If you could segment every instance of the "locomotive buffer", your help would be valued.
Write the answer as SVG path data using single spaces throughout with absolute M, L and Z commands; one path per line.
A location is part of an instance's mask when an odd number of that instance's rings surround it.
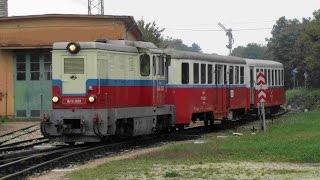
M 263 72 L 259 72 L 258 74 L 257 72 L 257 82 L 256 89 L 258 92 L 258 104 L 259 118 L 261 122 L 261 128 L 264 132 L 266 131 L 265 114 L 265 109 L 266 95 L 266 91 L 264 91 L 268 89 L 268 86 L 266 85 L 265 74 Z

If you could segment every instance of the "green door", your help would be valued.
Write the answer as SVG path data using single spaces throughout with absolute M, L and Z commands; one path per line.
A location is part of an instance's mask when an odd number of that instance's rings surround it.
M 51 64 L 52 62 L 51 57 L 51 53 L 48 51 L 16 51 L 14 57 L 15 70 L 14 77 L 14 92 L 15 96 L 14 98 L 15 114 L 16 118 L 39 118 L 41 110 L 51 110 L 51 99 L 52 95 L 51 84 Z

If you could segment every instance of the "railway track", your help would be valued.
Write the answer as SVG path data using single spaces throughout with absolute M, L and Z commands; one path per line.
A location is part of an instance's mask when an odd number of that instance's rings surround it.
M 44 143 L 48 143 L 49 141 L 49 140 L 42 137 L 41 138 L 29 139 L 30 140 L 21 141 L 0 146 L 0 154 L 4 152 L 12 151 L 16 151 L 30 148 Z
M 2 145 L 8 142 L 18 138 L 22 136 L 24 136 L 37 131 L 41 129 L 40 128 L 38 124 L 30 126 L 29 126 L 25 128 L 24 128 L 14 131 L 4 134 L 0 136 L 0 145 Z M 36 127 L 38 128 L 35 128 Z
M 113 154 L 122 152 L 124 150 L 128 150 L 132 149 L 145 147 L 159 143 L 165 141 L 177 141 L 189 139 L 199 138 L 199 136 L 188 134 L 183 135 L 175 133 L 173 134 L 167 134 L 158 136 L 146 137 L 120 142 L 104 145 L 87 146 L 83 145 L 71 147 L 70 146 L 62 147 L 58 147 L 51 149 L 40 151 L 34 151 L 22 153 L 4 155 L 0 161 L 0 180 L 9 179 L 22 179 L 27 176 L 37 172 L 48 170 L 57 167 L 64 167 L 66 164 L 83 162 L 99 157 L 103 156 L 107 156 Z

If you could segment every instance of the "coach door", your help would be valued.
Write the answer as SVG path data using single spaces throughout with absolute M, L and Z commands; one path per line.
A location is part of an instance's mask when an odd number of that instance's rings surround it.
M 160 106 L 164 104 L 165 102 L 165 65 L 164 56 L 156 55 L 154 55 L 152 60 L 153 74 L 153 105 L 156 106 Z
M 254 78 L 255 80 L 254 71 L 254 67 L 250 67 L 250 104 L 253 105 L 254 103 L 255 87 L 255 83 Z
M 216 93 L 216 97 L 217 101 L 216 106 L 217 107 L 216 109 L 220 115 L 225 112 L 226 112 L 226 107 L 228 102 L 227 91 L 227 84 L 224 82 L 228 79 L 226 79 L 226 74 L 227 66 L 225 65 L 217 65 L 215 66 L 216 78 L 216 86 L 217 84 Z

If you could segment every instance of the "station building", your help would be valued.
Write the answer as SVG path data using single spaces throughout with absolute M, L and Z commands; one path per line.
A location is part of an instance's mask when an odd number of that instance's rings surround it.
M 132 16 L 100 16 L 49 14 L 49 15 L 37 15 L 9 17 L 0 17 L 0 116 L 7 116 L 11 118 L 39 118 L 41 110 L 47 110 L 51 109 L 51 50 L 54 42 L 87 41 L 94 41 L 98 39 L 115 40 L 119 39 L 136 40 L 142 39 L 142 34 Z

